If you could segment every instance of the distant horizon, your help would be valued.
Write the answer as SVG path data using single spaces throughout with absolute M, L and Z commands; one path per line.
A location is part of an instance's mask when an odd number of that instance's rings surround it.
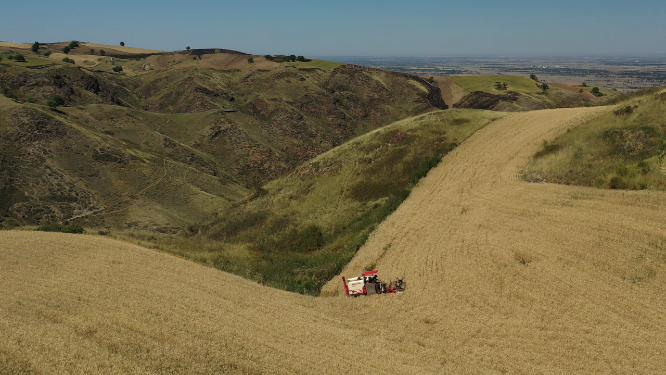
M 396 54 L 358 55 L 335 54 L 325 55 L 318 54 L 304 56 L 311 59 L 342 58 L 490 58 L 499 59 L 526 58 L 620 58 L 666 58 L 666 52 L 654 53 L 600 53 L 596 54 L 538 53 L 494 54 L 450 54 L 446 55 L 426 54 L 406 54 L 394 53 Z M 70 40 L 50 41 L 38 41 L 42 44 L 55 44 L 67 42 L 74 40 L 81 43 L 106 44 L 104 45 L 114 46 L 114 44 L 101 43 L 95 40 L 68 39 Z M 266 54 L 264 53 L 252 53 L 243 49 L 228 48 L 228 46 L 202 46 L 197 49 L 228 49 L 259 56 Z M 126 43 L 125 47 L 160 50 L 166 52 L 173 52 L 183 50 L 184 48 L 169 50 L 151 47 L 150 45 L 134 46 Z M 24 41 L 0 40 L 0 42 L 16 43 L 21 44 L 31 44 L 35 41 L 28 42 Z M 282 56 L 287 53 L 281 53 Z
M 118 0 L 112 3 L 89 3 L 84 7 L 72 0 L 53 2 L 42 0 L 15 2 L 4 9 L 0 32 L 2 38 L 14 42 L 88 40 L 103 44 L 116 45 L 123 40 L 127 46 L 173 51 L 186 48 L 225 48 L 255 54 L 289 54 L 327 57 L 346 56 L 362 57 L 411 56 L 443 57 L 508 56 L 649 56 L 666 54 L 666 8 L 662 1 L 644 0 L 634 6 L 615 0 L 537 2 L 521 0 L 444 3 L 432 0 L 418 0 L 409 4 L 395 0 L 385 0 L 380 4 L 343 0 L 333 3 L 322 3 L 293 0 L 278 2 L 259 0 L 249 3 L 204 0 L 195 4 L 187 4 L 173 0 L 141 1 Z M 36 14 L 48 14 L 37 22 L 29 19 Z

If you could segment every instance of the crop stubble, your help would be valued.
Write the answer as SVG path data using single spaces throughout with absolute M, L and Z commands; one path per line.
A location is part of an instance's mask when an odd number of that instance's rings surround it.
M 265 288 L 251 282 L 174 257 L 104 238 L 46 233 L 0 232 L 0 273 L 0 368 L 23 367 L 40 371 L 84 373 L 100 369 L 107 373 L 339 373 L 362 370 L 377 373 L 591 373 L 657 373 L 666 367 L 665 262 L 666 195 L 656 192 L 622 192 L 546 184 L 531 184 L 519 181 L 519 171 L 544 141 L 609 108 L 581 108 L 511 114 L 483 128 L 446 157 L 378 229 L 342 273 L 350 277 L 375 262 L 383 277 L 405 276 L 410 288 L 404 294 L 352 299 L 341 296 L 340 279 L 332 280 L 323 292 L 334 298 L 313 298 Z

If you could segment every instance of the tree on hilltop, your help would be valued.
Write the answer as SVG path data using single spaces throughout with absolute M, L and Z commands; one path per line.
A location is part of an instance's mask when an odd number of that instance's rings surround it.
M 31 50 L 33 53 L 37 53 L 39 49 L 39 44 L 36 40 L 35 43 L 31 46 Z
M 191 49 L 190 46 L 187 46 L 186 49 L 187 50 L 189 51 Z
M 69 45 L 70 49 L 78 48 L 79 47 L 79 43 L 76 41 L 71 41 Z
M 125 46 L 125 43 L 121 41 L 120 44 L 120 46 Z
M 304 56 L 298 56 L 296 60 L 300 62 L 305 62 L 305 60 Z

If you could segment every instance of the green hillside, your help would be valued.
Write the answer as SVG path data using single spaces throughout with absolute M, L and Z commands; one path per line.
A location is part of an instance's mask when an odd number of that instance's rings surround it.
M 462 88 L 466 92 L 470 93 L 476 91 L 481 91 L 498 94 L 502 92 L 502 90 L 497 90 L 496 86 L 496 82 L 507 83 L 508 90 L 516 92 L 527 93 L 536 93 L 541 92 L 541 89 L 536 86 L 534 80 L 524 77 L 505 75 L 495 75 L 493 76 L 452 76 L 453 81 Z
M 505 115 L 500 113 L 466 110 L 450 110 L 430 113 L 399 121 L 366 134 L 315 158 L 297 168 L 287 176 L 275 180 L 263 186 L 251 200 L 220 213 L 217 217 L 193 229 L 199 236 L 189 239 L 138 231 L 123 233 L 144 245 L 166 250 L 275 287 L 303 293 L 314 294 L 350 260 L 376 226 L 398 207 L 418 181 L 447 153 L 480 128 Z
M 538 182 L 547 182 L 615 189 L 654 190 L 666 190 L 663 159 L 666 154 L 666 127 L 664 120 L 666 113 L 666 94 L 655 89 L 633 94 L 634 98 L 620 103 L 615 109 L 572 130 L 554 142 L 544 143 L 544 148 L 535 155 L 535 159 L 523 172 L 524 178 L 529 181 Z

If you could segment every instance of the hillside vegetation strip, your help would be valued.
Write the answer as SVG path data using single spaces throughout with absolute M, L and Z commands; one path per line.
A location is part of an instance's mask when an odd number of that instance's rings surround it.
M 385 279 L 403 275 L 411 287 L 403 294 L 356 298 L 314 298 L 275 290 L 219 271 L 122 242 L 91 236 L 30 232 L 0 232 L 0 325 L 0 371 L 84 373 L 100 369 L 121 372 L 223 373 L 334 374 L 354 372 L 385 374 L 506 372 L 511 373 L 661 373 L 666 363 L 665 274 L 666 194 L 655 191 L 621 192 L 551 184 L 532 184 L 521 181 L 519 172 L 544 143 L 613 108 L 593 108 L 540 111 L 508 115 L 485 126 L 444 158 L 414 190 L 408 199 L 376 230 L 342 274 L 355 275 L 374 262 Z M 363 360 L 347 355 L 363 342 L 368 354 Z M 331 295 L 343 288 L 336 277 L 326 289 Z M 381 317 L 378 324 L 368 324 L 368 310 Z

